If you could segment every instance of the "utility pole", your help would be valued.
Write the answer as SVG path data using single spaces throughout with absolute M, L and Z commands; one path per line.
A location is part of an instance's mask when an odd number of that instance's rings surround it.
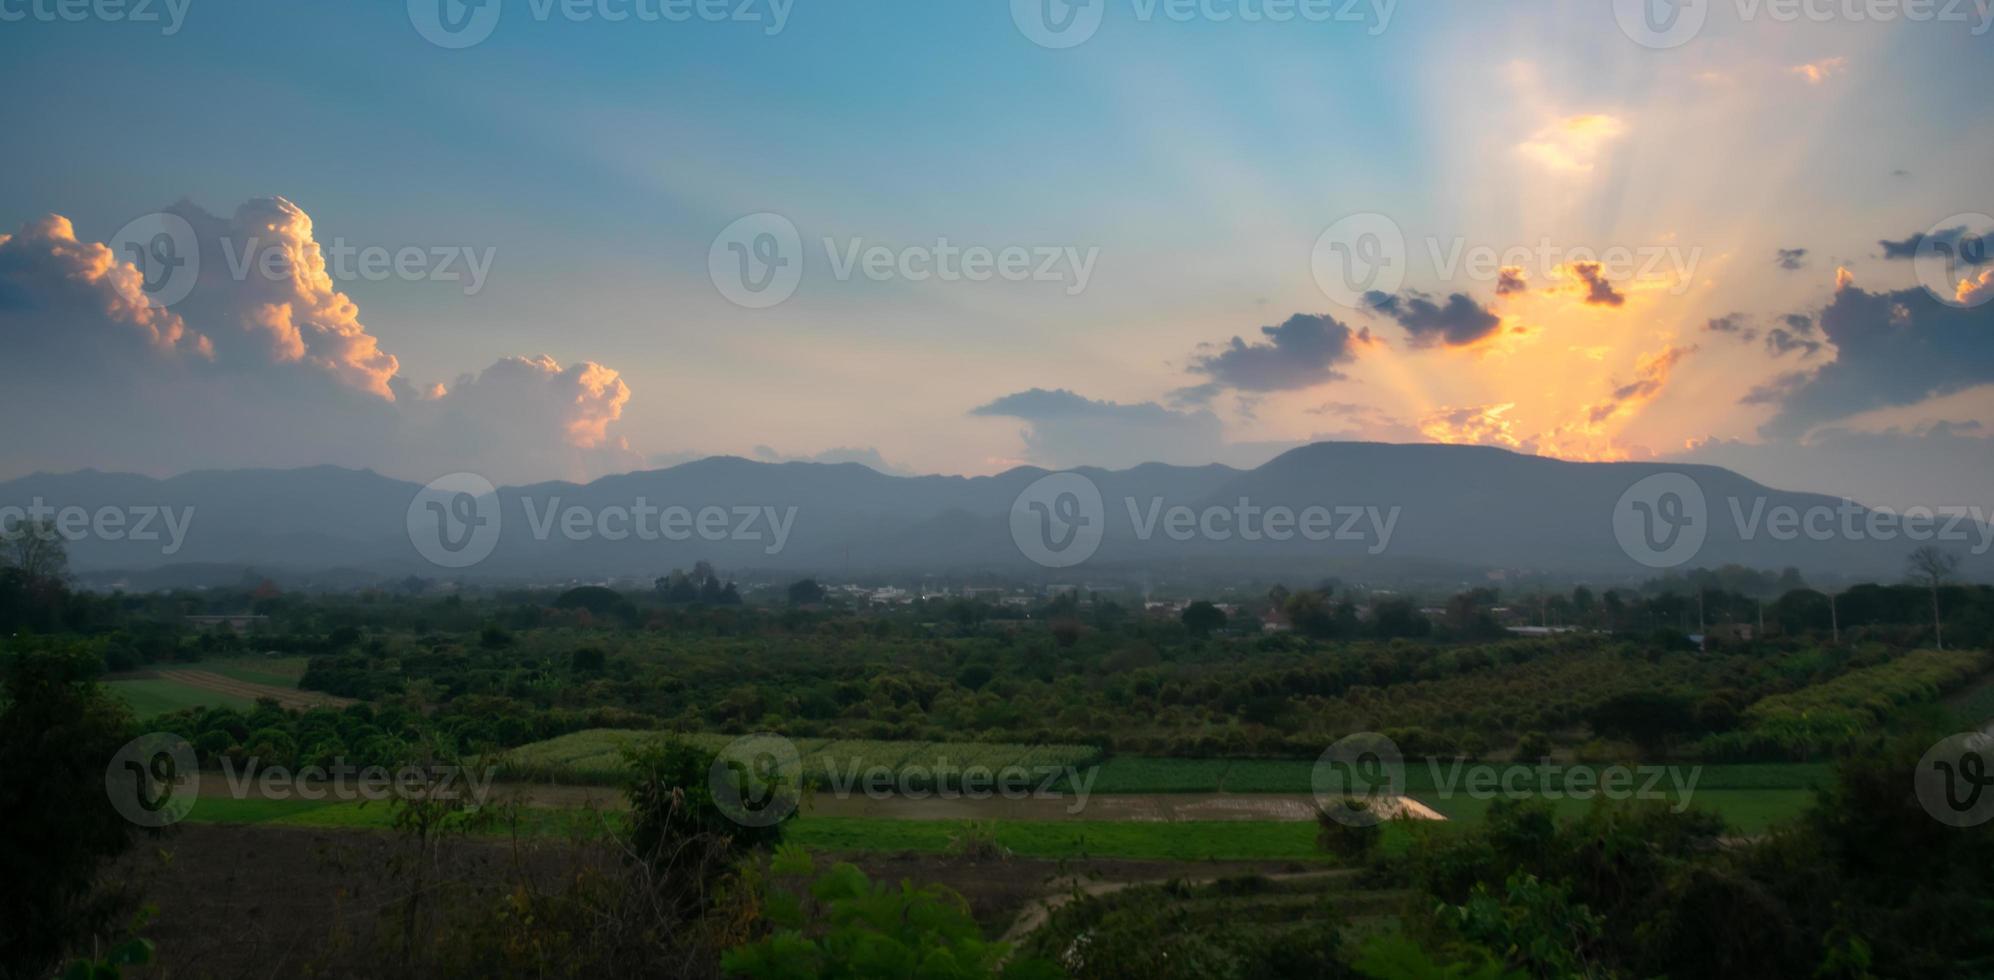
M 1830 602 L 1831 620 L 1832 641 L 1835 646 L 1839 647 L 1839 630 L 1837 606 L 1837 593 L 1830 591 L 1828 597 Z

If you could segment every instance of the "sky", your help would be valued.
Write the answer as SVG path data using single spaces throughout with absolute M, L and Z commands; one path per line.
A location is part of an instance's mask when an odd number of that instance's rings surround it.
M 205 468 L 342 464 L 419 480 L 469 468 L 501 482 L 588 478 L 715 455 L 864 462 L 886 472 L 984 474 L 1015 467 L 1260 461 L 1321 439 L 1477 443 L 1578 460 L 1689 460 L 1727 465 L 1765 483 L 1895 506 L 1973 506 L 1994 480 L 1994 270 L 1977 236 L 1994 233 L 1994 126 L 1986 121 L 1994 45 L 1987 0 L 1903 6 L 1859 0 L 1694 0 L 1665 35 L 1643 25 L 1635 0 L 1478 3 L 1351 0 L 821 1 L 804 0 L 372 0 L 366 3 L 0 0 L 0 131 L 8 133 L 0 221 L 0 412 L 20 425 L 0 454 L 0 477 L 91 467 L 163 475 Z

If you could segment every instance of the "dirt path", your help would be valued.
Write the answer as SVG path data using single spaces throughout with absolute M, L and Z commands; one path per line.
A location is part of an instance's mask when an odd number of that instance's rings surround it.
M 1194 887 L 1208 886 L 1222 879 L 1216 876 L 1123 881 L 1092 881 L 1070 877 L 1052 882 L 1057 891 L 1040 901 L 1027 906 L 1000 939 L 1015 949 L 1020 942 L 1047 922 L 1053 912 L 1069 904 L 1077 897 L 1097 897 L 1114 893 L 1134 887 L 1162 885 L 1177 882 Z M 1361 869 L 1338 868 L 1318 871 L 1279 873 L 1261 875 L 1270 881 L 1287 881 L 1354 877 Z
M 326 694 L 239 680 L 209 671 L 189 668 L 170 668 L 153 671 L 154 677 L 201 689 L 252 700 L 263 698 L 275 699 L 284 708 L 306 709 L 322 706 L 340 708 L 356 703 L 353 699 Z

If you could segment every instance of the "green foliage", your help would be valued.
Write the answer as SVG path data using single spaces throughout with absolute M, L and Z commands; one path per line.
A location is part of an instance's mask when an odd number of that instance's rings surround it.
M 1473 951 L 1470 959 L 1443 963 L 1409 937 L 1394 933 L 1374 937 L 1363 945 L 1354 961 L 1355 970 L 1362 976 L 1376 980 L 1525 980 L 1527 974 L 1506 969 L 1501 962 L 1481 951 Z
M 873 883 L 854 865 L 840 862 L 808 884 L 807 889 L 772 887 L 766 898 L 766 914 L 773 931 L 761 940 L 726 953 L 721 963 L 728 974 L 756 978 L 930 978 L 950 980 L 999 977 L 1026 980 L 1061 976 L 1049 962 L 1030 958 L 1013 958 L 1007 944 L 985 942 L 962 897 L 940 886 L 917 887 L 904 881 L 897 886 Z M 771 872 L 785 880 L 807 876 L 814 870 L 809 857 L 797 849 L 779 852 Z
M 112 948 L 100 958 L 75 960 L 61 975 L 61 980 L 120 980 L 126 967 L 142 967 L 153 963 L 154 947 L 150 941 L 142 938 L 133 938 Z
M 1990 659 L 1983 652 L 1922 650 L 1909 653 L 1876 666 L 1859 669 L 1796 691 L 1764 698 L 1745 711 L 1746 729 L 1730 737 L 1713 741 L 1709 749 L 1715 754 L 1776 754 L 1797 759 L 1876 742 L 1883 721 L 1903 711 L 1907 706 L 1932 702 L 1945 692 L 1959 688 L 1988 669 Z
M 1341 819 L 1330 810 L 1318 806 L 1316 811 L 1317 833 L 1317 844 L 1320 849 L 1346 862 L 1359 863 L 1368 859 L 1375 853 L 1383 835 L 1383 827 L 1379 822 L 1360 823 L 1346 817 Z M 1348 798 L 1339 803 L 1340 812 L 1348 814 L 1368 814 L 1371 808 L 1367 800 Z
M 135 734 L 129 714 L 93 681 L 101 660 L 88 645 L 72 640 L 15 639 L 0 646 L 0 813 L 5 814 L 6 832 L 0 835 L 0 976 L 38 977 L 55 965 L 64 950 L 109 922 L 122 906 L 121 896 L 99 889 L 95 877 L 105 862 L 127 849 L 135 828 L 116 811 L 106 793 L 105 772 L 119 748 Z

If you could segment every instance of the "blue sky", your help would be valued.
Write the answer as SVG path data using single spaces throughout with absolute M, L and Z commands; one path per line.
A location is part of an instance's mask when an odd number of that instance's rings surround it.
M 1240 23 L 1259 3 L 1206 2 L 1231 21 L 1106 0 L 1098 32 L 1065 51 L 1032 44 L 1007 3 L 799 3 L 771 37 L 768 2 L 748 4 L 760 23 L 537 22 L 530 0 L 504 0 L 489 39 L 459 51 L 429 43 L 404 3 L 190 3 L 184 24 L 0 22 L 0 123 L 10 135 L 0 229 L 60 213 L 81 242 L 110 242 L 129 221 L 182 200 L 224 220 L 246 202 L 280 195 L 308 216 L 316 244 L 490 250 L 490 279 L 472 296 L 457 283 L 339 278 L 330 283 L 358 309 L 350 324 L 395 358 L 395 377 L 424 392 L 514 358 L 546 357 L 583 396 L 551 388 L 495 402 L 603 400 L 588 419 L 550 419 L 551 446 L 515 452 L 523 476 L 585 476 L 712 452 L 874 460 L 905 471 L 988 472 L 1020 463 L 1253 461 L 1313 437 L 1482 442 L 1574 458 L 1647 458 L 1699 453 L 1789 485 L 1852 469 L 1833 447 L 1854 438 L 1949 460 L 1994 424 L 1994 376 L 1942 371 L 1924 387 L 1901 381 L 1930 363 L 1843 367 L 1891 393 L 1767 433 L 1782 405 L 1751 392 L 1832 372 L 1841 345 L 1822 333 L 1849 284 L 1881 296 L 1919 288 L 1912 265 L 1879 249 L 1956 215 L 1994 213 L 1984 82 L 1994 61 L 1974 0 L 1959 7 L 1967 23 L 1856 22 L 1838 2 L 1822 22 L 1787 22 L 1726 0 L 1688 44 L 1658 51 L 1635 43 L 1604 2 L 1422 3 L 1327 8 L 1356 22 Z M 1337 304 L 1310 263 L 1318 235 L 1355 213 L 1386 215 L 1409 240 L 1400 293 L 1463 297 L 1495 325 L 1463 344 L 1427 342 L 1416 321 Z M 838 280 L 831 256 L 843 248 L 929 249 L 943 239 L 958 246 L 1093 251 L 1088 283 Z M 408 471 L 435 452 L 343 436 L 321 445 L 260 430 L 147 455 L 20 454 L 10 471 L 87 464 L 151 470 L 324 460 Z M 767 310 L 731 304 L 710 278 L 708 252 L 732 221 L 761 211 L 781 215 L 798 229 L 804 278 L 792 297 Z M 1429 260 L 1452 249 L 1535 250 L 1521 293 Z M 1662 261 L 1608 285 L 1622 303 L 1587 302 L 1571 256 L 1616 248 Z M 1275 387 L 1207 368 L 1233 341 L 1300 364 L 1300 381 Z M 254 369 L 227 350 L 245 312 L 219 299 L 186 328 L 215 340 L 230 371 Z M 1874 497 L 1948 495 L 1967 473 L 1924 485 L 1881 479 L 1822 488 Z M 1328 318 L 1316 346 L 1289 351 L 1263 331 L 1301 314 Z M 1927 323 L 1941 352 L 1990 314 L 1978 305 Z M 1003 401 L 1034 389 L 1074 396 L 1048 415 Z M 570 375 L 596 364 L 628 389 L 623 397 Z M 1722 334 L 1708 324 L 1736 313 L 1750 325 Z M 1774 264 L 1779 249 L 1806 250 L 1791 270 Z

